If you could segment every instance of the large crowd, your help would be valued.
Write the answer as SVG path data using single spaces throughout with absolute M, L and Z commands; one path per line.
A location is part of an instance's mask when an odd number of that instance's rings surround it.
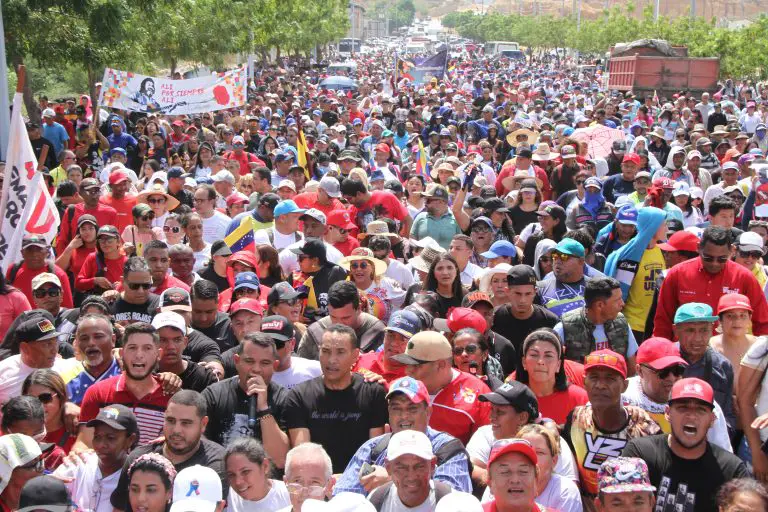
M 479 55 L 450 64 L 448 74 L 419 85 L 391 74 L 389 57 L 358 57 L 358 88 L 339 92 L 318 86 L 323 72 L 292 64 L 257 69 L 243 108 L 182 116 L 97 109 L 88 96 L 55 104 L 41 98 L 42 123 L 27 123 L 28 134 L 62 221 L 55 240 L 25 235 L 20 260 L 0 276 L 0 511 L 184 512 L 349 511 L 768 512 L 768 266 L 764 266 L 768 233 L 768 85 L 727 80 L 711 92 L 637 95 L 605 90 L 600 77 L 550 62 L 496 60 Z M 604 148 L 588 137 L 598 127 L 612 135 Z

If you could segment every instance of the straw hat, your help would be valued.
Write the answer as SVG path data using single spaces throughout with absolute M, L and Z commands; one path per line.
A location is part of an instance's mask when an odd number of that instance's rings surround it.
M 431 266 L 437 259 L 440 255 L 447 253 L 442 247 L 438 248 L 430 246 L 426 246 L 418 256 L 410 260 L 412 267 L 423 272 L 428 273 Z
M 362 168 L 356 167 L 351 170 L 348 177 L 351 179 L 356 179 L 364 184 L 366 189 L 370 188 L 369 187 L 369 179 L 366 172 Z
M 726 128 L 724 125 L 718 125 L 714 127 L 714 131 L 710 133 L 710 136 L 724 136 L 728 135 L 728 131 L 727 133 Z
M 381 236 L 387 236 L 391 238 L 399 238 L 399 234 L 391 233 L 389 232 L 389 228 L 386 222 L 377 220 L 369 223 L 366 228 L 366 232 L 358 234 L 358 239 L 364 239 L 370 236 L 380 235 Z
M 536 181 L 537 188 L 541 191 L 543 184 L 542 180 L 535 175 L 531 176 L 527 170 L 517 169 L 513 175 L 505 177 L 502 181 L 502 186 L 508 189 L 514 189 L 517 183 L 518 182 L 524 179 L 532 179 Z
M 556 159 L 560 155 L 557 153 L 551 151 L 548 143 L 539 143 L 536 150 L 533 153 L 532 161 L 547 161 Z
M 351 255 L 340 260 L 338 264 L 343 268 L 349 272 L 351 269 L 351 263 L 354 261 L 368 261 L 374 268 L 375 276 L 382 276 L 387 270 L 387 266 L 385 262 L 374 257 L 373 253 L 370 249 L 363 247 L 358 247 L 352 251 Z
M 523 136 L 524 134 L 527 138 L 526 142 L 531 145 L 536 144 L 538 137 L 538 132 L 525 128 L 522 128 L 510 133 L 506 136 L 506 139 L 509 144 L 514 147 L 520 142 L 524 142 L 517 140 L 518 136 Z
M 438 179 L 438 175 L 440 170 L 448 171 L 454 176 L 456 176 L 456 172 L 454 168 L 450 163 L 444 162 L 437 166 L 432 168 L 430 172 L 430 176 L 434 179 Z
M 491 294 L 490 286 L 493 276 L 498 275 L 507 275 L 508 271 L 513 267 L 509 264 L 505 263 L 501 263 L 491 268 L 486 268 L 482 274 L 479 281 L 479 290 L 484 293 Z
M 137 199 L 138 203 L 148 203 L 149 196 L 156 195 L 160 195 L 166 198 L 166 209 L 169 211 L 174 209 L 180 205 L 180 201 L 166 192 L 165 188 L 159 184 L 154 184 L 149 189 L 145 190 L 138 194 Z
M 648 136 L 659 138 L 663 140 L 665 139 L 665 131 L 662 127 L 657 127 L 657 128 L 650 132 Z

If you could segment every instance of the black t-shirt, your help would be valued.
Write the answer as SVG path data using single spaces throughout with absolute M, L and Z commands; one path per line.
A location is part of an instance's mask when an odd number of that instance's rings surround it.
M 517 354 L 515 347 L 509 339 L 496 333 L 494 328 L 489 334 L 490 355 L 496 359 L 501 363 L 502 369 L 505 375 L 508 375 L 516 370 Z
M 239 385 L 239 377 L 235 376 L 213 384 L 201 393 L 207 404 L 209 422 L 205 433 L 206 437 L 225 446 L 234 440 L 243 437 L 251 437 L 262 440 L 260 426 L 258 420 L 253 430 L 248 426 L 249 398 Z M 268 386 L 268 403 L 272 415 L 282 430 L 286 429 L 284 422 L 285 414 L 285 407 L 288 391 L 278 384 L 270 382 Z
M 200 362 L 221 361 L 221 352 L 217 343 L 201 332 L 195 329 L 191 329 L 188 335 L 188 344 L 183 353 L 184 356 L 195 362 Z
M 47 139 L 41 136 L 40 138 L 34 140 L 30 140 L 35 156 L 39 159 L 44 146 L 48 146 L 48 151 L 44 165 L 50 170 L 53 170 L 58 164 L 56 152 L 52 143 Z
M 493 323 L 493 330 L 508 339 L 514 347 L 516 354 L 516 359 L 515 369 L 518 369 L 522 358 L 522 348 L 523 342 L 528 335 L 535 330 L 544 327 L 553 328 L 559 322 L 559 318 L 553 313 L 542 306 L 533 304 L 534 312 L 528 319 L 520 320 L 513 316 L 508 305 L 503 305 L 496 308 L 494 312 Z
M 181 389 L 190 389 L 200 393 L 209 386 L 218 382 L 216 375 L 209 369 L 199 365 L 193 361 L 187 361 L 187 367 L 179 376 L 182 382 Z
M 140 305 L 127 303 L 121 296 L 112 304 L 112 314 L 115 322 L 127 321 L 132 323 L 137 322 L 143 322 L 150 323 L 155 315 L 158 307 L 159 299 L 158 295 L 150 293 L 146 303 Z
M 438 308 L 436 312 L 436 318 L 446 318 L 448 310 L 454 307 L 460 307 L 463 297 L 463 293 L 461 296 L 448 298 L 436 293 Z M 413 303 L 414 296 L 423 291 L 422 284 L 417 282 L 410 286 L 407 291 L 404 301 L 404 307 Z
M 228 490 L 228 482 L 224 462 L 224 449 L 218 444 L 205 438 L 201 438 L 198 450 L 187 460 L 174 466 L 177 472 L 195 465 L 200 465 L 214 469 L 221 479 L 223 496 L 227 496 Z M 140 456 L 149 453 L 163 454 L 164 441 L 159 441 L 134 449 L 127 457 L 122 469 L 118 484 L 111 496 L 110 502 L 114 508 L 128 512 L 132 511 L 128 499 L 128 468 Z
M 352 384 L 343 390 L 331 390 L 326 387 L 321 376 L 295 386 L 288 394 L 285 411 L 287 428 L 309 428 L 311 440 L 324 446 L 332 461 L 334 474 L 342 472 L 359 447 L 369 439 L 369 429 L 383 427 L 388 420 L 384 386 L 374 383 L 366 383 L 359 374 L 352 374 Z
M 229 378 L 235 376 L 237 372 L 234 361 L 234 356 L 236 352 L 236 347 L 232 347 L 225 351 L 221 355 L 221 359 L 224 369 L 224 377 Z
M 216 284 L 217 288 L 220 293 L 227 289 L 231 287 L 226 277 L 222 277 L 216 273 L 212 264 L 209 264 L 204 267 L 202 271 L 198 272 L 198 275 L 202 278 L 210 281 Z
M 520 234 L 527 225 L 537 223 L 538 221 L 537 208 L 529 212 L 525 211 L 519 206 L 515 206 L 510 211 L 510 216 L 512 220 L 513 228 L 516 234 Z
M 237 341 L 232 333 L 230 319 L 228 315 L 218 311 L 214 323 L 209 327 L 205 328 L 193 327 L 198 331 L 214 341 L 218 346 L 221 352 L 223 352 L 236 345 Z
M 707 442 L 707 450 L 702 457 L 692 460 L 680 458 L 669 449 L 667 433 L 653 436 L 633 439 L 627 443 L 622 452 L 623 457 L 638 457 L 647 462 L 651 484 L 657 488 L 657 505 L 655 510 L 662 512 L 713 512 L 717 510 L 715 499 L 716 494 L 721 485 L 731 479 L 750 476 L 744 462 L 731 453 Z
M 189 191 L 182 188 L 176 193 L 168 193 L 172 196 L 177 199 L 180 203 L 180 205 L 170 212 L 176 211 L 181 205 L 186 205 L 190 207 L 190 208 L 194 208 L 193 199 L 193 194 Z
M 321 117 L 321 121 L 329 127 L 335 125 L 339 121 L 339 117 L 337 113 L 331 110 L 322 112 Z

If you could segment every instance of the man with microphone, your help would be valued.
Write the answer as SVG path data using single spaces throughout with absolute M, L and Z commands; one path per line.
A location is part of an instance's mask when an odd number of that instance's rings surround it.
M 279 360 L 274 340 L 268 334 L 261 332 L 253 332 L 246 335 L 237 348 L 234 359 L 237 375 L 214 384 L 205 389 L 202 394 L 207 406 L 209 420 L 205 432 L 207 438 L 220 444 L 226 446 L 239 437 L 252 437 L 261 441 L 268 456 L 278 468 L 284 468 L 285 456 L 289 448 L 289 441 L 283 421 L 284 402 L 288 391 L 271 380 Z

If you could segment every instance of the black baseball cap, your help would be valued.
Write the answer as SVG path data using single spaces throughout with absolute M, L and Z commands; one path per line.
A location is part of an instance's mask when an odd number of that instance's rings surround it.
M 528 148 L 524 148 L 526 149 L 521 149 L 516 152 L 517 156 L 524 158 L 529 158 L 529 159 L 533 157 L 533 152 Z
M 120 238 L 119 232 L 115 226 L 109 225 L 105 225 L 100 227 L 99 228 L 97 234 L 97 238 L 104 236 L 108 236 L 116 238 Z
M 270 192 L 262 195 L 259 199 L 258 204 L 261 205 L 267 205 L 270 209 L 274 209 L 281 200 L 279 196 L 274 193 Z
M 52 339 L 57 337 L 60 333 L 56 331 L 54 324 L 48 318 L 36 317 L 23 322 L 16 328 L 16 334 L 19 342 L 32 342 Z
M 139 432 L 137 420 L 132 410 L 124 405 L 120 404 L 111 404 L 99 410 L 97 416 L 93 419 L 87 422 L 86 427 L 93 427 L 99 424 L 104 424 L 116 430 L 125 431 L 129 435 Z
M 191 311 L 191 300 L 189 292 L 180 287 L 174 287 L 164 290 L 160 296 L 158 307 L 159 311 Z
M 79 217 L 77 224 L 78 230 L 82 225 L 87 224 L 91 224 L 98 229 L 98 222 L 96 218 L 92 215 L 88 214 L 84 214 Z
M 43 236 L 37 235 L 32 235 L 26 236 L 22 239 L 22 249 L 25 249 L 29 247 L 39 247 L 45 249 L 49 248 L 49 244 Z
M 493 197 L 485 200 L 483 207 L 489 214 L 496 211 L 503 213 L 509 212 L 509 209 L 503 200 L 497 197 Z
M 538 418 L 539 412 L 537 398 L 528 386 L 518 381 L 507 381 L 493 392 L 480 395 L 479 400 L 482 402 L 489 402 L 496 405 L 511 405 L 519 412 L 529 412 L 529 421 L 532 422 Z
M 295 299 L 300 297 L 304 294 L 294 289 L 288 282 L 282 281 L 275 284 L 271 289 L 268 295 L 267 300 L 268 305 L 272 306 L 278 304 L 279 301 L 286 301 Z
M 184 169 L 182 167 L 174 166 L 176 167 L 171 167 L 167 172 L 167 178 L 181 178 L 185 173 Z
M 295 337 L 294 325 L 286 318 L 280 315 L 273 315 L 262 318 L 261 331 L 271 337 L 276 342 L 277 348 L 282 348 L 282 346 L 285 342 L 289 341 Z
M 217 240 L 212 243 L 211 248 L 211 256 L 229 256 L 233 254 L 229 246 L 222 240 Z
M 527 265 L 519 264 L 510 268 L 507 274 L 508 286 L 525 285 L 536 285 L 537 279 L 533 268 Z
M 302 247 L 291 248 L 290 251 L 298 255 L 307 255 L 307 256 L 319 258 L 321 262 L 326 260 L 326 248 L 324 242 L 321 240 L 307 240 Z
M 62 512 L 76 509 L 72 502 L 70 494 L 64 482 L 58 479 L 48 475 L 42 475 L 33 478 L 26 482 L 21 491 L 19 498 L 19 504 L 17 510 L 25 512 L 31 511 Z

